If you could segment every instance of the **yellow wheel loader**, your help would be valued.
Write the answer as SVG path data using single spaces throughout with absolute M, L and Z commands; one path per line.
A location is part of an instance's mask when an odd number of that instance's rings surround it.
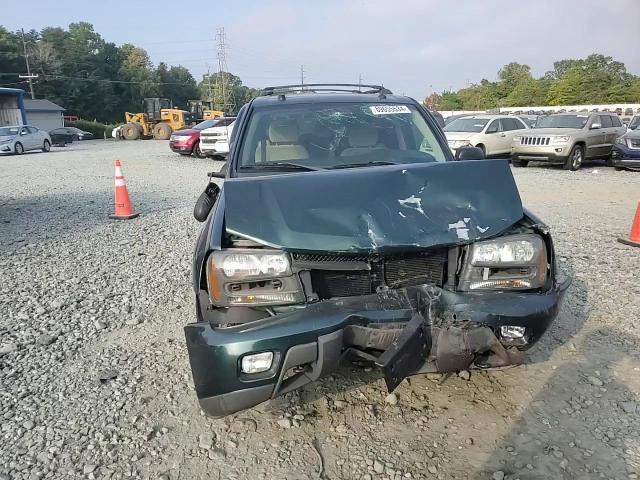
M 168 99 L 160 98 L 145 98 L 143 102 L 144 105 L 143 112 L 135 113 L 125 112 L 125 119 L 126 124 L 122 127 L 121 132 L 122 137 L 127 140 L 146 139 L 152 138 L 163 140 L 168 140 L 173 132 L 189 126 L 195 121 L 194 115 L 189 111 L 173 108 L 172 102 Z
M 212 101 L 198 100 L 188 100 L 188 106 L 191 112 L 195 117 L 199 121 L 207 120 L 226 116 L 224 111 L 215 110 L 214 106 Z

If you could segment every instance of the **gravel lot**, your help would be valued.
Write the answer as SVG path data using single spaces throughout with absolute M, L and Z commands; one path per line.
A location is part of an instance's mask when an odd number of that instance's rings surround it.
M 221 163 L 171 154 L 165 142 L 93 141 L 19 157 L 0 158 L 0 479 L 81 478 L 199 479 L 204 478 L 371 479 L 432 478 L 447 479 L 638 478 L 640 474 L 640 286 L 640 250 L 618 244 L 614 238 L 627 235 L 640 190 L 640 175 L 593 164 L 576 173 L 536 166 L 514 170 L 525 204 L 551 226 L 564 270 L 574 278 L 560 317 L 541 343 L 529 354 L 526 366 L 499 371 L 473 373 L 468 377 L 431 375 L 411 378 L 388 397 L 381 376 L 364 364 L 348 364 L 330 378 L 247 412 L 216 421 L 201 415 L 192 387 L 181 327 L 194 317 L 189 265 L 198 227 L 192 216 L 193 204 L 206 183 L 205 173 Z M 131 197 L 140 218 L 126 222 L 109 221 L 113 200 L 113 160 L 121 158 Z

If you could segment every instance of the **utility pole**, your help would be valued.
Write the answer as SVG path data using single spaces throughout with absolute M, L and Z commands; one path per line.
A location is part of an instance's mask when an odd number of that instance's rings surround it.
M 19 75 L 19 78 L 24 78 L 28 79 L 28 81 L 30 88 L 31 98 L 35 100 L 35 95 L 33 85 L 33 81 L 32 83 L 33 78 L 38 78 L 38 75 L 32 75 L 30 69 L 26 44 L 23 28 L 21 30 L 23 47 L 25 60 L 26 63 L 27 75 Z
M 304 90 L 304 66 L 302 65 L 300 65 L 300 69 L 301 81 L 302 90 Z
M 361 91 L 362 81 L 362 76 L 363 75 L 359 74 L 358 87 L 359 85 L 359 91 Z

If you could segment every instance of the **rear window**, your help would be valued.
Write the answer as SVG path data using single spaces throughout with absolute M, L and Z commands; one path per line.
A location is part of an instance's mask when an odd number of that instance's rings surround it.
M 403 163 L 442 162 L 448 159 L 436 139 L 434 132 L 417 108 L 410 104 L 348 103 L 303 104 L 256 109 L 250 117 L 241 148 L 239 169 L 278 163 L 294 163 L 312 168 L 338 168 L 379 162 L 390 163 Z

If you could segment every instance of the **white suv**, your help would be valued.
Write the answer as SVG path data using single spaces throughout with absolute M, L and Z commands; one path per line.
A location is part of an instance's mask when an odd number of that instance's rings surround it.
M 226 156 L 229 152 L 229 140 L 234 127 L 236 117 L 223 117 L 212 127 L 205 129 L 200 132 L 200 149 L 203 154 L 210 157 L 217 156 Z
M 457 148 L 465 146 L 474 146 L 483 150 L 486 157 L 509 154 L 511 153 L 511 145 L 514 135 L 528 128 L 527 124 L 520 118 L 513 116 L 489 115 L 473 115 L 456 119 L 443 128 L 450 148 L 455 155 Z

